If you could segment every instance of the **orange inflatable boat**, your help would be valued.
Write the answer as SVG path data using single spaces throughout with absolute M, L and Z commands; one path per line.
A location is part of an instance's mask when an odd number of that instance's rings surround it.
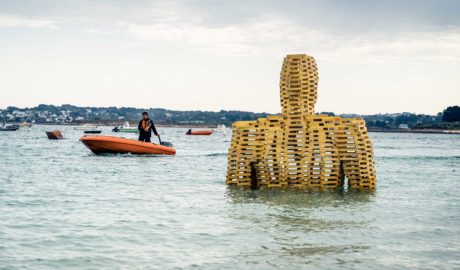
M 156 144 L 118 137 L 90 135 L 87 135 L 80 138 L 80 141 L 95 154 L 110 153 L 122 153 L 141 154 L 164 155 L 175 155 L 176 151 L 174 148 Z
M 210 130 L 205 130 L 193 131 L 190 129 L 186 132 L 186 135 L 210 135 L 214 132 Z

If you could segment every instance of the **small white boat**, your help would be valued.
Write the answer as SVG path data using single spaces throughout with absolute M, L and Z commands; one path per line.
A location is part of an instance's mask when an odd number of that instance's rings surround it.
M 224 124 L 220 124 L 216 127 L 218 128 L 213 129 L 214 132 L 220 132 L 224 134 L 227 134 L 227 128 Z
M 32 127 L 32 123 L 24 122 L 23 122 L 18 125 L 21 127 Z

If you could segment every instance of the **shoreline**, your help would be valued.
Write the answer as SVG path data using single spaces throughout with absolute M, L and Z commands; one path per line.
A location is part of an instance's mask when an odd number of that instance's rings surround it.
M 368 129 L 368 132 L 372 132 L 391 133 L 410 133 L 429 134 L 453 134 L 460 135 L 460 130 L 456 130 L 436 129 Z
M 389 129 L 382 129 L 368 128 L 368 132 L 385 133 L 407 133 L 430 134 L 451 134 L 460 135 L 460 130 L 456 129 L 448 130 L 450 129 L 399 129 L 395 128 Z M 93 125 L 110 127 L 121 126 L 123 123 L 111 122 L 102 123 L 90 122 L 85 122 L 83 123 L 35 123 L 32 125 L 45 125 L 68 126 L 74 126 Z M 217 125 L 203 124 L 156 124 L 157 127 L 185 128 L 199 128 L 212 129 L 217 128 Z M 226 127 L 231 129 L 231 125 Z M 138 126 L 133 124 L 133 127 Z
M 34 123 L 31 125 L 38 125 L 45 126 L 47 125 L 52 126 L 50 125 L 59 126 L 77 126 L 92 125 L 108 127 L 122 126 L 124 124 L 122 123 L 100 123 L 90 122 L 86 122 L 84 123 Z M 217 128 L 217 125 L 199 124 L 155 124 L 156 127 L 166 127 L 185 128 Z M 137 124 L 132 123 L 130 122 L 131 127 L 137 127 Z

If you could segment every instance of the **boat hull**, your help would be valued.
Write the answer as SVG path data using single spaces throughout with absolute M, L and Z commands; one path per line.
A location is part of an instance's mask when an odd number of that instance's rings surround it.
M 56 131 L 46 132 L 48 139 L 53 140 L 59 140 L 63 139 L 63 136 L 61 132 L 57 130 Z
M 95 154 L 114 153 L 125 153 L 151 155 L 175 155 L 176 151 L 174 148 L 156 144 L 129 139 L 117 137 L 107 136 L 88 135 L 80 138 L 80 141 L 89 149 Z
M 84 133 L 87 134 L 99 134 L 103 131 L 99 130 L 85 130 Z
M 20 126 L 16 124 L 12 124 L 14 125 L 11 125 L 0 127 L 0 131 L 15 131 L 19 129 L 20 127 Z
M 16 127 L 12 128 L 0 128 L 0 131 L 15 131 L 19 129 L 19 127 Z
M 214 132 L 213 131 L 203 130 L 201 131 L 191 131 L 190 133 L 188 132 L 187 131 L 186 135 L 210 135 Z
M 120 129 L 116 131 L 113 132 L 128 133 L 136 133 L 140 132 L 136 129 Z

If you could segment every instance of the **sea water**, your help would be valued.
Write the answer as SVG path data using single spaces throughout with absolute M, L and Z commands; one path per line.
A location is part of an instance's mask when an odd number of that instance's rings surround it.
M 271 191 L 245 191 L 228 189 L 225 184 L 227 153 L 231 135 L 218 133 L 208 136 L 185 136 L 186 128 L 158 128 L 163 140 L 171 141 L 177 149 L 177 156 L 159 157 L 127 155 L 94 156 L 78 139 L 83 133 L 67 126 L 33 126 L 16 132 L 0 132 L 0 269 L 319 269 L 399 269 L 403 268 L 436 269 L 460 268 L 460 135 L 371 133 L 375 148 L 378 182 L 375 192 L 333 191 L 329 192 Z M 55 141 L 48 140 L 44 131 L 60 129 L 66 140 Z M 102 133 L 135 138 L 133 134 L 112 133 L 107 126 Z

